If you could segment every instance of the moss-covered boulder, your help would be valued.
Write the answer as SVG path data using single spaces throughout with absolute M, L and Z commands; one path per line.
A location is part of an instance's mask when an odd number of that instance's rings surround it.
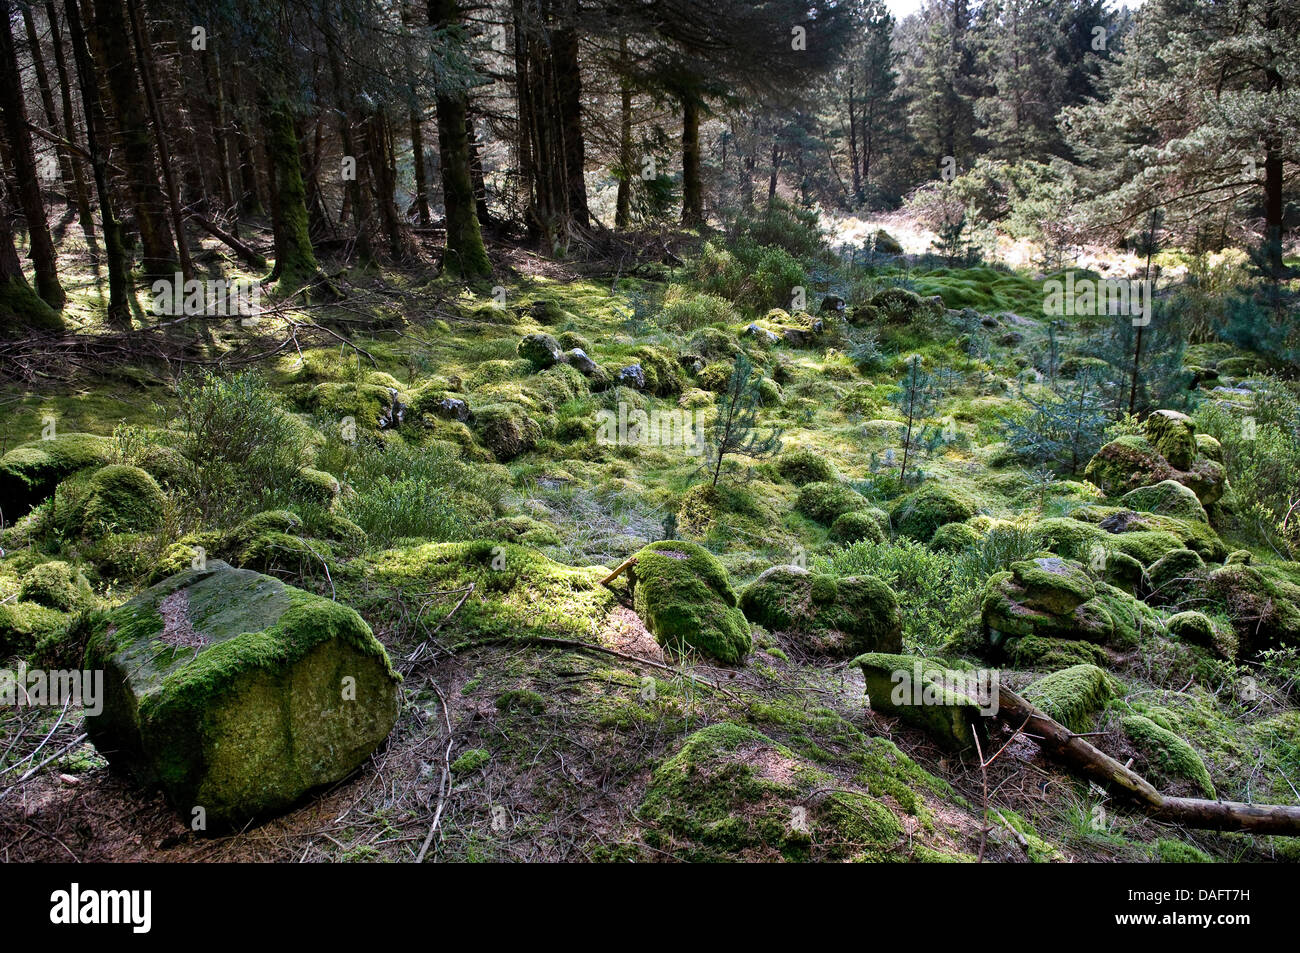
M 517 349 L 519 356 L 528 361 L 536 369 L 545 369 L 564 361 L 563 349 L 557 340 L 549 334 L 539 333 L 526 335 L 520 342 Z
M 12 656 L 26 657 L 42 643 L 57 638 L 65 632 L 75 617 L 71 614 L 34 601 L 12 600 L 0 603 L 0 666 Z
M 1156 410 L 1146 419 L 1145 426 L 1146 436 L 1150 443 L 1173 468 L 1180 470 L 1188 470 L 1197 454 L 1196 427 L 1190 418 L 1179 412 L 1171 410 Z
M 932 659 L 915 656 L 884 653 L 868 653 L 854 659 L 852 664 L 861 669 L 865 683 L 865 690 L 873 710 L 893 715 L 923 730 L 940 745 L 951 750 L 959 751 L 974 747 L 975 732 L 985 732 L 983 712 L 995 705 L 994 685 L 988 673 L 967 672 L 952 669 Z
M 830 538 L 835 542 L 848 545 L 861 541 L 884 542 L 887 537 L 885 529 L 888 524 L 888 515 L 875 507 L 862 510 L 855 510 L 844 513 L 837 517 L 830 526 Z
M 658 541 L 636 553 L 636 563 L 629 572 L 633 581 L 635 611 L 660 644 L 675 651 L 694 650 L 710 658 L 732 664 L 740 662 L 752 648 L 749 625 L 738 606 L 738 597 L 722 564 L 703 547 L 685 541 Z
M 1010 639 L 1005 651 L 1016 669 L 1036 669 L 1057 670 L 1083 664 L 1105 666 L 1109 660 L 1104 649 L 1092 643 L 1076 640 L 1069 640 L 1033 635 Z
M 82 470 L 105 465 L 113 461 L 113 441 L 109 438 L 83 433 L 66 433 L 18 446 L 0 457 L 0 509 L 6 521 L 12 523 L 50 495 L 61 481 Z
M 973 500 L 963 491 L 932 481 L 925 484 L 919 489 L 897 500 L 891 508 L 891 516 L 895 530 L 899 533 L 922 542 L 929 542 L 939 527 L 951 523 L 963 522 L 976 515 L 977 509 Z
M 188 820 L 199 807 L 212 827 L 236 824 L 286 808 L 311 789 L 343 779 L 386 738 L 398 715 L 398 677 L 366 623 L 349 607 L 287 586 L 273 578 L 212 561 L 206 569 L 183 572 L 151 588 L 116 610 L 88 618 L 86 668 L 105 670 L 104 712 L 85 720 L 93 743 L 116 766 L 126 768 L 144 784 L 158 784 Z
M 18 595 L 20 599 L 64 612 L 72 612 L 87 608 L 93 603 L 94 595 L 87 578 L 79 568 L 64 561 L 55 560 L 39 564 L 22 575 Z
M 1209 649 L 1222 658 L 1229 660 L 1235 659 L 1239 646 L 1238 639 L 1231 626 L 1199 611 L 1190 610 L 1177 613 L 1166 620 L 1166 629 L 1170 635 L 1182 641 Z
M 1293 572 L 1288 572 L 1280 566 L 1259 566 L 1235 563 L 1212 570 L 1205 577 L 1205 606 L 1220 611 L 1231 620 L 1239 640 L 1242 655 L 1250 656 L 1263 649 L 1300 646 L 1300 580 L 1300 566 Z
M 835 577 L 794 566 L 776 566 L 765 571 L 741 593 L 740 606 L 746 618 L 767 628 L 794 636 L 808 652 L 841 658 L 868 652 L 894 653 L 901 650 L 901 619 L 896 598 L 889 586 L 872 576 Z
M 833 464 L 823 455 L 806 448 L 786 450 L 777 458 L 776 468 L 781 477 L 798 486 L 816 482 L 825 483 L 835 483 L 840 479 Z
M 485 405 L 476 411 L 474 417 L 474 427 L 482 443 L 503 463 L 531 450 L 542 437 L 541 427 L 521 404 L 506 402 Z
M 817 522 L 827 525 L 833 524 L 836 519 L 846 512 L 868 508 L 867 499 L 844 483 L 816 481 L 802 486 L 796 499 L 795 506 L 796 511 Z
M 85 496 L 80 500 L 79 527 L 82 533 L 139 532 L 155 529 L 163 522 L 167 498 L 152 476 L 141 468 L 123 464 L 112 464 L 96 471 L 90 478 L 85 489 Z
M 958 554 L 968 551 L 979 544 L 982 538 L 980 533 L 973 527 L 965 523 L 948 523 L 941 526 L 935 531 L 928 544 L 930 549 L 939 552 Z
M 1198 554 L 1189 549 L 1178 549 L 1170 552 L 1151 565 L 1147 571 L 1147 601 L 1154 605 L 1177 605 L 1183 603 L 1203 586 L 1207 572 L 1205 564 Z
M 1206 512 L 1200 501 L 1189 488 L 1173 480 L 1166 480 L 1150 486 L 1140 487 L 1125 494 L 1121 499 L 1122 504 L 1132 510 L 1167 515 L 1178 519 L 1205 523 L 1209 522 Z
M 1092 730 L 1097 714 L 1116 693 L 1116 681 L 1099 667 L 1091 664 L 1080 664 L 1051 673 L 1031 684 L 1023 691 L 1023 696 L 1043 712 L 1073 731 L 1084 732 Z
M 1146 760 L 1146 764 L 1135 764 L 1135 770 L 1156 778 L 1182 779 L 1191 783 L 1204 798 L 1216 798 L 1215 788 L 1202 758 L 1185 739 L 1145 716 L 1135 714 L 1122 717 L 1121 725 L 1125 734 Z
M 879 738 L 863 739 L 856 782 L 842 782 L 798 752 L 747 726 L 724 722 L 701 728 L 686 739 L 679 751 L 655 768 L 637 815 L 642 826 L 641 839 L 659 859 L 665 856 L 686 861 L 836 861 L 885 862 L 975 859 L 952 845 L 957 832 L 929 812 L 925 799 L 952 794 L 945 784 L 924 772 L 890 742 Z M 903 813 L 925 818 L 925 824 L 910 820 L 905 829 Z
M 1227 476 L 1222 464 L 1206 456 L 1195 456 L 1186 468 L 1178 468 L 1166 459 L 1147 437 L 1131 434 L 1122 436 L 1102 447 L 1092 458 L 1085 469 L 1085 477 L 1111 496 L 1120 496 L 1133 490 L 1171 480 L 1189 487 L 1204 506 L 1217 502 L 1226 490 Z
M 1137 643 L 1140 632 L 1157 628 L 1160 622 L 1152 609 L 1117 587 L 1091 578 L 1080 564 L 1058 557 L 1042 557 L 1013 563 L 1009 571 L 996 574 L 988 579 L 982 603 L 982 616 L 985 633 L 991 643 L 998 646 L 1008 637 L 1036 636 L 1120 647 L 1134 647 Z

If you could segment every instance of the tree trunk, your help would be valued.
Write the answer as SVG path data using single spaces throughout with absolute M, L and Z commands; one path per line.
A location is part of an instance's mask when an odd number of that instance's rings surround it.
M 470 152 L 470 167 L 471 179 L 474 192 L 476 213 L 482 228 L 489 225 L 491 220 L 487 202 L 487 192 L 481 157 L 481 152 L 474 125 L 472 113 L 467 113 L 467 135 Z
M 166 190 L 168 207 L 172 218 L 181 273 L 187 282 L 195 276 L 184 231 L 184 215 L 174 174 L 154 76 L 152 51 L 142 24 L 139 0 L 127 0 L 127 14 L 138 59 L 140 75 L 147 105 L 153 124 L 158 155 Z
M 350 210 L 354 224 L 355 245 L 358 262 L 364 267 L 371 267 L 376 261 L 369 233 L 369 219 L 360 176 L 362 167 L 352 129 L 352 97 L 331 32 L 325 33 L 327 55 L 332 75 L 338 119 L 338 130 L 345 157 L 350 157 L 355 163 L 352 176 L 345 180 L 344 201 L 339 220 L 342 225 Z
M 128 299 L 128 269 L 121 224 L 115 213 L 111 188 L 108 178 L 108 159 L 102 139 L 107 126 L 99 93 L 97 72 L 82 24 L 77 0 L 65 0 L 65 9 L 87 126 L 87 143 L 100 206 L 109 281 L 109 298 L 106 317 L 111 326 L 124 330 L 131 329 L 131 316 Z
M 585 148 L 581 110 L 581 76 L 579 62 L 579 40 L 577 31 L 570 26 L 553 32 L 551 48 L 554 52 L 557 102 L 562 121 L 563 159 L 567 184 L 569 210 L 573 222 L 582 227 L 590 226 L 590 218 L 585 183 Z
M 446 248 L 443 265 L 444 271 L 469 279 L 484 278 L 491 274 L 491 266 L 482 239 L 480 224 L 475 211 L 474 193 L 470 168 L 470 151 L 467 130 L 468 104 L 464 91 L 448 90 L 439 95 L 436 100 L 441 175 L 444 201 L 446 233 Z M 457 0 L 429 0 L 428 13 L 431 26 L 444 29 L 458 25 L 460 12 Z
M 631 206 L 631 193 L 634 158 L 632 152 L 632 99 L 630 82 L 626 74 L 628 67 L 628 50 L 626 37 L 620 37 L 619 44 L 620 72 L 619 78 L 620 90 L 620 121 L 619 162 L 622 172 L 618 180 L 616 203 L 615 229 L 626 229 L 630 226 Z
M 861 203 L 863 199 L 862 182 L 858 160 L 857 123 L 855 111 L 854 80 L 850 73 L 848 89 L 848 123 L 853 195 L 856 202 Z
M 37 295 L 28 283 L 19 260 L 10 219 L 10 210 L 4 188 L 0 190 L 0 337 L 15 337 L 32 330 L 61 330 L 63 325 L 59 314 Z
M 135 211 L 137 229 L 141 240 L 143 273 L 149 277 L 171 278 L 177 270 L 178 262 L 175 242 L 166 212 L 167 202 L 162 190 L 146 108 L 136 73 L 128 23 L 121 0 L 93 0 L 95 27 L 88 39 L 107 77 L 107 85 L 113 102 L 117 131 L 123 144 L 123 163 L 126 169 L 126 181 Z
M 779 143 L 774 141 L 771 152 L 771 169 L 769 182 L 768 197 L 769 204 L 775 198 L 778 182 L 778 178 L 779 170 L 782 159 L 782 152 L 780 148 Z
M 415 204 L 418 226 L 429 227 L 431 220 L 428 198 L 428 191 L 424 157 L 424 145 L 422 125 L 422 118 L 418 110 L 412 109 L 409 118 L 411 145 L 413 156 L 416 199 Z
M 33 62 L 33 67 L 46 118 L 46 125 L 52 131 L 59 131 L 63 126 L 56 108 L 37 29 L 30 5 L 24 4 L 21 9 L 26 33 Z M 69 153 L 65 147 L 56 145 L 56 153 L 63 182 L 71 204 L 74 197 L 73 175 Z
M 268 101 L 263 105 L 263 120 L 266 133 L 265 143 L 271 180 L 271 192 L 274 229 L 275 265 L 270 278 L 278 282 L 279 290 L 290 293 L 316 285 L 322 277 L 314 252 L 310 236 L 306 189 L 302 175 L 299 147 L 292 114 L 287 103 Z
M 62 99 L 64 136 L 70 143 L 77 144 L 71 82 L 67 68 L 54 0 L 47 0 L 46 9 L 51 31 L 51 43 L 54 52 L 56 69 Z M 88 191 L 79 158 L 74 154 L 69 157 L 81 228 L 91 248 L 95 248 L 95 229 Z
M 704 224 L 700 145 L 699 138 L 700 104 L 694 94 L 688 91 L 680 96 L 683 114 L 682 137 L 683 195 L 682 225 L 689 227 L 698 227 Z
M 12 0 L 0 0 L 0 15 L 5 19 L 0 25 L 0 111 L 7 138 L 17 184 L 17 200 L 25 217 L 30 243 L 30 256 L 35 269 L 37 292 L 48 305 L 60 311 L 67 299 L 58 278 L 56 253 L 48 225 L 31 137 L 13 36 L 11 30 Z

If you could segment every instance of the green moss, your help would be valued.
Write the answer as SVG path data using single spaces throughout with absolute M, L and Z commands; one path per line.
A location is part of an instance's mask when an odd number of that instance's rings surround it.
M 533 449 L 542 436 L 541 428 L 524 407 L 514 403 L 497 403 L 478 408 L 474 415 L 474 427 L 483 444 L 495 455 L 498 461 L 505 462 Z
M 1093 664 L 1079 664 L 1050 674 L 1029 685 L 1023 693 L 1025 698 L 1048 715 L 1074 732 L 1087 732 L 1094 727 L 1095 716 L 1115 694 L 1117 683 L 1105 672 Z
M 1195 846 L 1177 840 L 1166 838 L 1160 838 L 1152 845 L 1151 854 L 1152 860 L 1162 863 L 1214 863 L 1213 858 Z
M 43 643 L 56 640 L 67 631 L 74 617 L 68 613 L 31 601 L 7 601 L 0 605 L 0 662 L 12 656 L 27 656 Z
M 1126 735 L 1149 758 L 1152 765 L 1164 776 L 1181 778 L 1193 782 L 1205 798 L 1216 798 L 1214 786 L 1205 765 L 1200 756 L 1187 741 L 1147 717 L 1140 715 L 1129 715 L 1120 721 Z
M 1103 666 L 1110 660 L 1101 647 L 1088 642 L 1067 640 L 1034 635 L 1029 635 L 1011 640 L 1006 649 L 1014 667 L 1020 669 L 1036 668 L 1054 670 L 1084 664 Z
M 784 451 L 776 460 L 776 468 L 781 477 L 798 486 L 803 486 L 810 483 L 837 483 L 839 477 L 833 465 L 824 455 L 809 449 L 802 448 Z
M 968 551 L 978 545 L 982 537 L 980 533 L 966 523 L 948 523 L 939 527 L 931 538 L 928 545 L 933 551 L 959 554 Z
M 502 693 L 496 700 L 496 708 L 503 713 L 524 713 L 540 715 L 544 713 L 547 707 L 545 698 L 537 692 L 524 689 L 514 689 Z
M 1208 524 L 1208 518 L 1203 506 L 1192 491 L 1178 482 L 1171 480 L 1166 480 L 1150 486 L 1140 487 L 1130 491 L 1121 498 L 1121 503 L 1131 509 L 1162 514 L 1182 520 L 1195 521 Z
M 797 636 L 807 651 L 840 657 L 867 652 L 896 652 L 902 649 L 901 620 L 896 598 L 887 585 L 872 576 L 833 577 L 790 566 L 776 566 L 764 572 L 741 593 L 740 606 L 748 619 L 774 631 L 784 632 Z
M 518 345 L 519 356 L 530 363 L 533 367 L 540 370 L 552 366 L 563 361 L 563 351 L 558 341 L 549 334 L 539 333 L 525 335 Z
M 83 533 L 130 532 L 150 530 L 159 526 L 164 518 L 167 501 L 165 495 L 153 477 L 141 468 L 120 464 L 113 464 L 96 471 L 89 479 L 80 507 L 80 528 Z
M 235 822 L 283 808 L 307 790 L 347 775 L 386 736 L 397 716 L 396 676 L 385 652 L 361 618 L 348 607 L 283 585 L 275 579 L 211 562 L 206 570 L 186 572 L 171 578 L 110 613 L 97 617 L 87 640 L 86 667 L 105 669 L 104 713 L 86 721 L 94 745 L 147 783 L 160 783 L 174 805 L 187 814 L 193 805 L 204 806 L 211 824 Z
M 80 569 L 64 561 L 49 561 L 36 566 L 26 572 L 22 577 L 18 595 L 20 599 L 64 612 L 74 612 L 88 607 L 94 602 L 94 594 L 85 576 Z
M 927 732 L 937 743 L 951 750 L 963 750 L 974 747 L 974 732 L 983 730 L 977 689 L 962 673 L 954 672 L 936 660 L 913 656 L 883 653 L 868 653 L 854 659 L 852 663 L 863 671 L 866 693 L 874 710 L 894 715 Z
M 833 541 L 846 545 L 865 540 L 880 543 L 885 541 L 886 534 L 881 524 L 888 524 L 888 516 L 882 510 L 872 509 L 851 511 L 836 517 L 830 528 L 830 537 Z
M 922 542 L 929 542 L 939 527 L 946 524 L 963 522 L 976 515 L 977 508 L 973 500 L 962 491 L 936 482 L 928 482 L 919 489 L 895 502 L 891 510 L 891 517 L 895 530 L 899 533 Z
M 1159 454 L 1175 469 L 1188 470 L 1197 454 L 1196 429 L 1192 420 L 1185 415 L 1171 410 L 1156 410 L 1146 419 L 1145 428 L 1147 438 Z
M 467 751 L 462 754 L 451 764 L 450 769 L 453 775 L 462 776 L 475 772 L 490 760 L 490 753 L 483 749 L 475 748 Z
M 695 544 L 676 541 L 660 541 L 637 552 L 634 570 L 634 608 L 661 645 L 679 651 L 689 648 L 725 663 L 738 663 L 752 649 L 749 627 L 737 605 L 737 596 L 722 565 L 710 552 Z
M 4 501 L 5 520 L 15 520 L 52 494 L 58 483 L 81 470 L 112 463 L 113 443 L 110 439 L 84 433 L 66 433 L 16 447 L 0 458 L 0 500 Z
M 817 522 L 829 525 L 846 512 L 865 509 L 869 505 L 864 497 L 845 484 L 825 482 L 811 482 L 802 486 L 796 499 L 795 508 L 801 514 Z

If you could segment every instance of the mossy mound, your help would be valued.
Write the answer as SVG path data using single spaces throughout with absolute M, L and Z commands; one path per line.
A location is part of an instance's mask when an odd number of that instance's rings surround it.
M 854 659 L 852 664 L 860 668 L 865 679 L 865 690 L 873 710 L 894 715 L 923 730 L 942 747 L 958 751 L 974 747 L 975 732 L 984 732 L 982 711 L 993 701 L 992 697 L 981 697 L 980 683 L 974 674 L 953 670 L 933 659 L 888 653 L 868 653 Z
M 1121 533 L 1119 524 L 1113 524 L 1117 531 L 1112 532 L 1082 518 L 1088 514 L 1087 509 L 1074 512 L 1070 517 L 1055 517 L 1036 521 L 1030 529 L 1042 539 L 1046 548 L 1064 557 L 1087 562 L 1091 565 L 1104 566 L 1108 555 L 1113 552 L 1121 553 L 1134 559 L 1145 568 L 1168 552 L 1182 548 L 1184 544 L 1178 536 L 1168 532 L 1133 528 Z M 1124 524 L 1131 527 L 1138 524 Z
M 817 522 L 827 525 L 833 524 L 836 519 L 847 512 L 866 509 L 868 504 L 865 498 L 850 487 L 842 483 L 817 481 L 804 484 L 801 488 L 795 502 L 796 511 Z
M 797 486 L 803 486 L 810 483 L 837 483 L 839 476 L 833 464 L 822 455 L 812 450 L 800 448 L 783 452 L 776 461 L 776 468 L 779 475 Z
M 1179 412 L 1171 410 L 1155 410 L 1145 421 L 1146 437 L 1159 454 L 1165 458 L 1172 467 L 1179 470 L 1189 470 L 1198 452 L 1195 425 L 1190 418 Z
M 1124 435 L 1103 446 L 1092 458 L 1085 469 L 1085 476 L 1110 496 L 1118 497 L 1136 489 L 1172 480 L 1188 487 L 1204 506 L 1219 501 L 1226 488 L 1226 472 L 1221 464 L 1203 455 L 1194 457 L 1187 468 L 1181 469 L 1172 465 L 1147 438 L 1139 435 Z
M 1263 649 L 1300 645 L 1300 570 L 1292 574 L 1277 566 L 1258 566 L 1236 563 L 1211 570 L 1204 579 L 1210 607 L 1219 610 L 1230 619 L 1239 639 L 1242 654 L 1247 657 Z
M 95 599 L 89 583 L 81 569 L 66 562 L 57 560 L 39 564 L 23 574 L 18 595 L 20 599 L 64 612 L 74 612 L 90 607 Z
M 97 470 L 90 478 L 80 503 L 79 521 L 81 533 L 137 532 L 155 529 L 162 523 L 167 502 L 165 494 L 151 475 L 139 467 L 121 464 L 113 464 Z
M 1180 778 L 1191 782 L 1204 798 L 1216 798 L 1216 792 L 1208 771 L 1201 757 L 1186 740 L 1143 715 L 1130 715 L 1121 718 L 1121 725 L 1125 734 L 1146 757 L 1152 774 L 1159 778 Z M 1145 770 L 1137 767 L 1140 773 Z
M 1178 519 L 1205 523 L 1209 522 L 1205 509 L 1192 491 L 1182 484 L 1172 480 L 1166 480 L 1157 484 L 1138 488 L 1128 492 L 1121 499 L 1121 503 L 1129 509 L 1167 515 Z
M 1034 636 L 1120 647 L 1132 647 L 1137 645 L 1139 634 L 1159 627 L 1159 619 L 1152 609 L 1117 587 L 1091 579 L 1079 564 L 1057 557 L 1045 557 L 1013 563 L 1009 571 L 993 575 L 987 582 L 982 604 L 983 627 L 990 642 L 997 646 L 1008 636 Z
M 1151 565 L 1147 571 L 1148 602 L 1154 605 L 1178 605 L 1187 600 L 1190 595 L 1201 589 L 1207 574 L 1205 563 L 1195 552 L 1187 549 L 1172 550 Z
M 890 511 L 894 528 L 898 533 L 925 543 L 929 542 L 939 527 L 947 524 L 964 522 L 977 514 L 977 508 L 973 500 L 962 491 L 934 482 L 928 482 L 919 489 L 895 502 Z
M 18 600 L 0 603 L 0 663 L 12 656 L 27 657 L 41 644 L 59 638 L 68 628 L 74 616 L 70 614 L 33 601 Z
M 542 436 L 541 426 L 528 414 L 527 409 L 517 403 L 502 402 L 481 407 L 475 412 L 474 419 L 475 430 L 483 444 L 491 451 L 499 462 L 506 462 L 533 449 Z
M 1116 693 L 1116 684 L 1113 678 L 1100 668 L 1091 664 L 1078 664 L 1052 673 L 1034 682 L 1025 689 L 1023 696 L 1042 711 L 1072 731 L 1084 733 L 1093 729 L 1097 714 Z
M 835 542 L 846 545 L 865 540 L 875 542 L 884 542 L 887 537 L 884 527 L 888 525 L 888 515 L 877 509 L 871 508 L 843 513 L 834 520 L 830 527 L 830 538 Z
M 1230 660 L 1235 659 L 1239 646 L 1237 637 L 1231 626 L 1198 611 L 1183 611 L 1166 619 L 1166 628 L 1170 635 L 1182 641 L 1209 649 L 1222 658 Z
M 936 529 L 928 544 L 930 549 L 939 552 L 958 554 L 968 551 L 979 543 L 982 537 L 978 531 L 968 524 L 955 522 L 944 524 Z
M 519 356 L 526 360 L 536 369 L 544 369 L 560 363 L 564 360 L 563 350 L 559 342 L 549 334 L 539 333 L 526 335 L 520 342 L 517 349 Z
M 30 509 L 50 496 L 61 481 L 82 470 L 112 463 L 114 442 L 109 438 L 83 433 L 67 433 L 21 445 L 0 456 L 0 508 L 7 522 L 15 521 Z
M 802 647 L 813 653 L 840 658 L 867 652 L 899 652 L 902 646 L 900 613 L 894 593 L 884 582 L 871 576 L 833 577 L 793 566 L 776 566 L 765 571 L 740 594 L 740 606 L 746 618 L 767 628 L 797 637 Z
M 907 834 L 898 814 L 924 812 L 922 793 L 938 793 L 943 787 L 884 739 L 869 739 L 864 757 L 872 767 L 863 777 L 871 790 L 853 790 L 789 748 L 748 727 L 721 722 L 692 733 L 677 753 L 656 768 L 638 813 L 644 842 L 658 855 L 686 861 L 845 860 L 876 862 L 922 860 L 972 859 L 948 846 L 930 846 L 929 840 L 939 841 L 929 827 L 913 824 L 915 837 Z M 893 808 L 884 796 L 900 806 Z
M 1083 664 L 1105 666 L 1109 660 L 1104 650 L 1093 643 L 1032 635 L 1011 639 L 1005 651 L 1016 669 L 1041 669 L 1056 670 Z
M 227 826 L 283 809 L 313 788 L 340 780 L 358 766 L 388 735 L 398 714 L 397 676 L 366 623 L 350 608 L 284 585 L 272 578 L 212 561 L 205 570 L 186 571 L 154 586 L 116 610 L 89 618 L 85 666 L 106 671 L 103 714 L 87 718 L 87 729 L 96 747 L 115 765 L 127 768 L 144 784 L 160 784 L 172 804 L 188 818 L 201 806 L 210 826 Z
M 752 648 L 749 626 L 737 605 L 737 596 L 721 563 L 703 547 L 683 541 L 660 541 L 649 545 L 636 554 L 637 562 L 630 572 L 634 580 L 634 609 L 662 646 L 678 651 L 691 648 L 710 658 L 731 664 L 740 662 Z

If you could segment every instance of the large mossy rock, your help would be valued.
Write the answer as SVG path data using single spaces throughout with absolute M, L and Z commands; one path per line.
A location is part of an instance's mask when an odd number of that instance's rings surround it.
M 740 607 L 748 619 L 769 629 L 792 635 L 808 652 L 842 658 L 866 652 L 899 652 L 902 646 L 901 616 L 894 593 L 883 581 L 871 576 L 835 577 L 794 566 L 775 566 L 765 571 L 740 593 Z
M 828 526 L 845 513 L 866 509 L 870 506 L 866 498 L 846 484 L 838 482 L 814 481 L 802 485 L 795 502 L 795 510 L 810 519 Z
M 934 482 L 928 482 L 919 489 L 895 502 L 891 510 L 891 516 L 895 530 L 902 535 L 927 543 L 932 539 L 939 527 L 947 524 L 964 522 L 976 514 L 977 509 L 973 500 L 962 491 Z
M 1295 563 L 1257 566 L 1235 562 L 1213 570 L 1205 578 L 1204 594 L 1209 599 L 1197 607 L 1218 608 L 1231 620 L 1240 642 L 1241 653 L 1246 656 L 1271 648 L 1300 647 L 1300 564 Z
M 740 662 L 752 648 L 749 626 L 738 605 L 738 597 L 722 564 L 704 548 L 693 543 L 672 540 L 652 543 L 636 554 L 636 562 L 630 571 L 633 582 L 635 611 L 662 646 L 678 651 L 692 649 L 710 658 L 729 664 Z
M 148 531 L 157 528 L 165 517 L 166 497 L 154 478 L 142 468 L 124 464 L 112 464 L 98 470 L 90 477 L 78 516 L 82 532 L 89 533 Z
M 1190 488 L 1203 506 L 1217 502 L 1226 490 L 1226 471 L 1221 463 L 1199 452 L 1194 427 L 1189 418 L 1171 411 L 1158 411 L 1147 420 L 1146 436 L 1133 434 L 1122 436 L 1102 447 L 1089 462 L 1084 475 L 1110 496 L 1121 496 L 1133 490 L 1171 480 Z M 1161 448 L 1173 453 L 1173 459 L 1166 457 Z
M 1140 487 L 1125 494 L 1121 499 L 1122 504 L 1132 510 L 1161 514 L 1184 520 L 1208 523 L 1208 517 L 1200 501 L 1189 488 L 1174 480 L 1166 480 L 1150 486 Z
M 533 449 L 542 436 L 541 426 L 529 415 L 528 410 L 520 404 L 509 402 L 501 402 L 480 407 L 474 414 L 474 427 L 484 445 L 493 453 L 499 462 L 506 462 Z
M 1005 638 L 1035 636 L 1127 648 L 1136 646 L 1140 632 L 1159 626 L 1155 612 L 1129 594 L 1107 583 L 1092 579 L 1080 564 L 1060 557 L 1042 557 L 1013 563 L 1009 570 L 990 577 L 983 597 L 982 616 L 986 635 L 992 643 L 1000 645 Z
M 1078 664 L 1052 673 L 1030 684 L 1023 692 L 1023 696 L 1042 711 L 1072 731 L 1087 732 L 1093 728 L 1096 715 L 1116 693 L 1117 681 L 1096 665 Z
M 90 617 L 85 667 L 106 672 L 103 714 L 85 719 L 92 742 L 114 765 L 126 768 L 143 783 L 161 785 L 172 804 L 188 818 L 201 806 L 210 825 L 224 827 L 286 808 L 311 789 L 340 780 L 361 764 L 389 734 L 399 712 L 398 677 L 367 624 L 351 608 L 287 586 L 271 577 L 211 561 L 206 569 L 183 572 L 162 582 L 112 612 Z
M 864 676 L 865 690 L 873 710 L 899 717 L 904 721 L 923 730 L 940 745 L 950 750 L 959 751 L 974 747 L 976 732 L 985 732 L 983 712 L 993 710 L 996 703 L 991 680 L 980 681 L 977 673 L 953 670 L 933 659 L 888 653 L 867 653 L 854 659 L 852 664 L 860 668 Z
M 0 508 L 6 521 L 11 523 L 48 497 L 62 480 L 82 470 L 111 463 L 113 446 L 112 439 L 84 433 L 67 433 L 21 445 L 0 457 Z

